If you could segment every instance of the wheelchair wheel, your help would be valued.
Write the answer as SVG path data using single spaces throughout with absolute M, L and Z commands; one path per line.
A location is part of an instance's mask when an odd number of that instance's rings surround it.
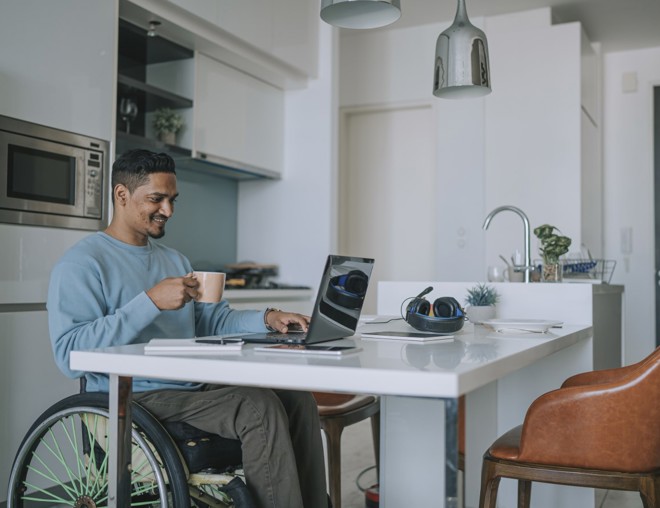
M 7 508 L 25 508 L 29 506 L 88 508 L 108 506 L 108 438 L 106 429 L 108 421 L 108 395 L 100 393 L 83 393 L 63 399 L 44 412 L 28 432 L 18 450 L 10 476 Z M 190 501 L 185 469 L 175 445 L 157 420 L 135 402 L 132 407 L 133 428 L 132 435 L 131 507 L 190 508 Z

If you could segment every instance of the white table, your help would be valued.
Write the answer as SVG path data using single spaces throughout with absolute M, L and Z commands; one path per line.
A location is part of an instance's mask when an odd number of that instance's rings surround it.
M 468 441 L 474 444 L 468 457 L 468 468 L 483 451 L 482 441 L 495 437 L 499 429 L 495 426 L 491 435 L 473 436 L 472 419 L 487 421 L 500 411 L 506 411 L 507 402 L 490 399 L 494 382 L 511 380 L 512 400 L 518 414 L 536 393 L 521 395 L 526 389 L 525 377 L 541 378 L 548 372 L 547 390 L 557 387 L 557 381 L 573 373 L 591 368 L 591 327 L 586 325 L 567 325 L 546 335 L 514 333 L 510 335 L 499 334 L 468 323 L 453 342 L 422 345 L 389 341 L 368 341 L 356 337 L 338 342 L 355 343 L 364 349 L 361 353 L 340 358 L 258 353 L 248 346 L 239 354 L 210 356 L 152 356 L 144 354 L 142 344 L 71 353 L 70 368 L 110 374 L 110 424 L 111 448 L 119 451 L 111 455 L 110 506 L 123 506 L 122 501 L 128 490 L 121 481 L 127 478 L 130 445 L 129 441 L 131 388 L 131 378 L 137 376 L 202 382 L 354 393 L 367 393 L 381 395 L 381 469 L 380 474 L 381 508 L 399 508 L 403 506 L 452 507 L 457 506 L 456 443 L 458 397 L 467 393 L 477 394 L 468 401 Z M 388 328 L 407 327 L 404 322 L 388 323 Z M 475 465 L 470 476 L 479 475 Z

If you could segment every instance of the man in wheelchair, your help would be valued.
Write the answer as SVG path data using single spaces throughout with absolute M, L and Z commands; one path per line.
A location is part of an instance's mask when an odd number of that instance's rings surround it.
M 306 329 L 309 321 L 305 316 L 270 309 L 266 311 L 240 311 L 231 309 L 226 301 L 214 304 L 196 302 L 198 282 L 192 276 L 192 265 L 184 255 L 153 240 L 164 236 L 166 222 L 172 217 L 178 193 L 174 162 L 168 155 L 133 149 L 120 157 L 113 163 L 112 178 L 113 218 L 106 230 L 87 236 L 66 253 L 52 271 L 47 304 L 51 341 L 57 365 L 69 377 L 85 377 L 86 389 L 93 392 L 108 392 L 108 377 L 103 375 L 69 370 L 69 351 L 148 342 L 153 337 L 178 338 L 240 332 L 260 332 L 274 329 L 285 333 L 289 326 L 299 325 Z M 134 400 L 164 423 L 185 422 L 200 430 L 241 442 L 242 462 L 248 487 L 259 507 L 316 508 L 327 506 L 324 460 L 317 407 L 311 393 L 235 386 L 202 385 L 195 383 L 136 378 L 133 382 Z

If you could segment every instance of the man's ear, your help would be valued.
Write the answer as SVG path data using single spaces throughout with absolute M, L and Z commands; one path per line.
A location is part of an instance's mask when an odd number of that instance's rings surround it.
M 122 206 L 126 204 L 129 198 L 129 192 L 126 186 L 122 184 L 117 184 L 113 190 L 114 200 L 115 204 Z

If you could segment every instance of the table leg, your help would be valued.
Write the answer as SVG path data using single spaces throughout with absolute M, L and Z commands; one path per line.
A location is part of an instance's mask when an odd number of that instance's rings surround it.
M 399 508 L 406 506 L 433 508 L 456 508 L 458 504 L 458 476 L 457 472 L 458 454 L 457 431 L 458 400 L 453 398 L 447 399 L 439 399 L 393 396 L 381 396 L 381 421 L 380 504 L 381 508 Z
M 454 398 L 445 399 L 445 496 L 447 508 L 458 508 L 458 399 Z
M 108 486 L 108 508 L 119 508 L 130 506 L 131 460 L 131 440 L 132 418 L 131 412 L 132 392 L 132 378 L 111 374 L 109 378 L 109 463 Z

